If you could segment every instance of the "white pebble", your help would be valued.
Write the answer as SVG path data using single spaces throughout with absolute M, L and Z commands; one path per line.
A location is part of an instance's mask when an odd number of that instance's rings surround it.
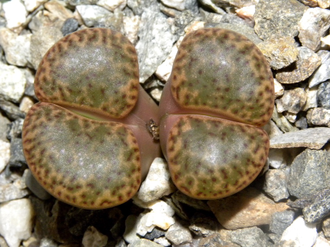
M 8 99 L 15 102 L 18 102 L 24 93 L 26 81 L 25 75 L 22 69 L 17 68 L 17 67 L 4 64 L 0 62 L 0 95 L 3 95 Z
M 171 181 L 169 172 L 167 164 L 165 160 L 161 158 L 156 158 L 151 165 L 147 176 L 145 180 L 142 184 L 140 189 L 136 196 L 145 203 L 151 202 L 171 193 L 175 190 L 174 186 Z
M 34 102 L 30 97 L 24 96 L 21 101 L 19 107 L 20 110 L 26 113 L 28 113 L 29 109 L 34 105 Z
M 89 226 L 84 234 L 82 241 L 82 245 L 85 247 L 102 247 L 106 246 L 108 239 L 109 238 L 105 235 L 99 232 L 94 226 Z
M 127 1 L 125 0 L 99 0 L 96 4 L 107 9 L 111 11 L 113 11 L 118 8 L 122 10 L 123 9 L 124 9 L 127 3 Z
M 2 140 L 0 138 L 0 171 L 1 173 L 7 164 L 10 158 L 10 143 Z
M 183 10 L 185 9 L 185 0 L 161 0 L 162 3 L 166 6 L 177 9 L 182 11 Z
M 26 20 L 27 12 L 23 3 L 19 0 L 10 0 L 12 1 L 5 2 L 2 7 L 4 11 L 7 24 L 6 26 L 9 28 L 16 28 L 22 25 Z
M 151 210 L 150 212 L 143 214 L 142 218 L 140 218 L 137 224 L 137 231 L 135 232 L 141 236 L 145 236 L 147 233 L 152 231 L 156 226 L 164 230 L 166 230 L 172 225 L 176 222 L 172 216 L 173 216 L 175 212 L 174 211 L 168 204 L 163 201 L 159 200 L 149 207 Z
M 302 217 L 298 217 L 283 233 L 280 240 L 281 244 L 289 243 L 290 243 L 290 246 L 309 247 L 313 246 L 318 236 L 317 230 L 315 224 L 312 224 L 306 223 Z
M 27 11 L 31 12 L 37 8 L 43 3 L 47 2 L 47 0 L 23 0 L 25 7 Z
M 9 247 L 19 247 L 21 240 L 25 240 L 31 237 L 33 213 L 32 203 L 27 199 L 20 199 L 18 200 L 14 200 L 7 203 L 0 204 L 0 233 L 5 239 Z
M 330 247 L 330 242 L 323 237 L 324 236 L 319 236 L 316 241 L 314 245 L 312 246 L 315 247 Z

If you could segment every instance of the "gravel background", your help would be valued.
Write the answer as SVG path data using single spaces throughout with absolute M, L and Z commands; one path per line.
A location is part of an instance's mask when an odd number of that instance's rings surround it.
M 0 2 L 0 209 L 0 246 L 136 246 L 314 246 L 330 246 L 330 182 L 330 156 L 329 152 L 330 126 L 330 54 L 329 50 L 330 0 L 276 0 L 162 0 L 82 0 L 48 1 L 14 0 Z M 155 159 L 150 173 L 136 197 L 123 205 L 111 209 L 94 211 L 78 209 L 57 201 L 41 190 L 37 198 L 24 183 L 31 180 L 22 149 L 21 134 L 24 117 L 30 107 L 37 101 L 33 89 L 34 76 L 42 56 L 60 38 L 74 31 L 92 27 L 107 27 L 121 32 L 134 44 L 138 52 L 141 84 L 157 103 L 160 98 L 163 86 L 168 78 L 178 46 L 185 34 L 202 27 L 221 27 L 234 30 L 245 35 L 257 44 L 270 63 L 274 75 L 276 100 L 272 120 L 265 128 L 271 137 L 271 148 L 267 168 L 247 189 L 228 198 L 208 202 L 190 199 L 176 190 L 170 180 L 165 159 Z

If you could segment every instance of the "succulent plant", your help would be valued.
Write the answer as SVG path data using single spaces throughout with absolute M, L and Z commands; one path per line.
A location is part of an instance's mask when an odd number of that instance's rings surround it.
M 261 127 L 267 123 L 271 116 L 274 102 L 273 78 L 268 63 L 255 45 L 244 36 L 225 29 L 202 29 L 188 34 L 182 42 L 175 60 L 171 76 L 164 89 L 159 109 L 139 84 L 137 55 L 134 47 L 121 33 L 101 28 L 95 28 L 78 31 L 63 38 L 46 53 L 39 66 L 35 79 L 35 93 L 40 101 L 31 108 L 25 119 L 23 129 L 23 146 L 25 157 L 35 178 L 50 194 L 67 203 L 81 208 L 98 209 L 116 206 L 129 200 L 137 191 L 148 170 L 153 159 L 160 155 L 160 148 L 155 139 L 160 139 L 161 148 L 169 164 L 172 180 L 181 191 L 189 196 L 200 199 L 217 199 L 236 193 L 252 182 L 260 172 L 267 159 L 269 147 L 269 139 L 266 133 Z
M 112 207 L 125 202 L 135 194 L 147 172 L 153 159 L 160 155 L 159 144 L 154 141 L 146 126 L 151 119 L 157 125 L 158 107 L 149 97 L 139 84 L 138 65 L 137 55 L 134 46 L 120 33 L 108 29 L 96 28 L 78 31 L 63 38 L 54 45 L 45 55 L 40 64 L 35 77 L 35 93 L 40 102 L 34 105 L 27 114 L 23 128 L 23 149 L 28 164 L 35 178 L 50 194 L 67 203 L 81 208 L 96 209 Z
M 251 183 L 257 176 L 265 165 L 269 149 L 269 139 L 266 133 L 261 127 L 267 123 L 271 116 L 274 103 L 273 77 L 268 64 L 260 51 L 249 39 L 235 32 L 223 29 L 208 28 L 195 31 L 187 35 L 182 42 L 175 60 L 170 78 L 165 87 L 160 102 L 160 141 L 163 152 L 168 162 L 172 179 L 175 184 L 182 192 L 191 197 L 199 199 L 216 199 L 228 196 L 241 190 Z

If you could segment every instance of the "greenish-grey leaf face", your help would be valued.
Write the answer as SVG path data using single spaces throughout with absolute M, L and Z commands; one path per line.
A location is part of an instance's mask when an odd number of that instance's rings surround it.
M 90 209 L 99 209 L 111 207 L 121 204 L 130 199 L 137 191 L 141 182 L 141 169 L 140 145 L 133 130 L 119 120 L 127 118 L 138 103 L 139 88 L 137 55 L 134 46 L 121 34 L 108 29 L 96 28 L 82 30 L 69 35 L 60 40 L 47 52 L 39 66 L 35 80 L 35 89 L 36 95 L 41 102 L 32 107 L 26 117 L 23 128 L 23 149 L 28 164 L 37 181 L 50 193 L 57 198 L 67 203 L 78 207 Z M 143 135 L 139 133 L 139 138 L 143 140 Z
M 115 206 L 128 200 L 136 193 L 141 181 L 140 155 L 137 141 L 133 134 L 124 124 L 112 122 L 103 122 L 81 117 L 57 105 L 41 102 L 33 106 L 26 118 L 24 129 L 24 138 L 23 142 L 26 159 L 32 172 L 41 185 L 54 196 L 70 204 L 88 208 L 102 208 Z
M 270 118 L 272 114 L 274 98 L 273 85 L 273 78 L 268 64 L 261 52 L 254 44 L 244 36 L 228 30 L 222 29 L 213 29 L 211 28 L 198 30 L 188 35 L 182 42 L 173 66 L 171 90 L 174 98 L 181 107 L 191 110 L 198 110 L 220 115 L 224 115 L 228 118 L 243 122 L 260 126 L 265 125 Z
M 49 102 L 64 106 L 77 107 L 95 112 L 115 118 L 121 118 L 127 115 L 132 109 L 137 101 L 138 93 L 138 68 L 137 55 L 134 46 L 122 35 L 109 29 L 86 29 L 69 35 L 65 37 L 58 42 L 47 52 L 42 61 L 37 72 L 35 82 L 35 87 L 36 95 L 40 101 Z
M 269 66 L 262 54 L 252 42 L 242 35 L 228 30 L 208 28 L 198 30 L 187 35 L 181 44 L 175 60 L 170 80 L 164 90 L 160 105 L 160 110 L 164 115 L 162 121 L 160 133 L 162 148 L 169 163 L 171 175 L 175 184 L 181 191 L 189 196 L 200 199 L 216 199 L 228 196 L 237 192 L 244 188 L 252 182 L 260 172 L 266 161 L 269 149 L 269 139 L 266 133 L 260 128 L 268 122 L 271 116 L 274 103 L 273 77 Z
M 254 180 L 264 165 L 267 159 L 269 144 L 268 136 L 265 132 L 258 128 L 240 123 L 227 120 L 194 115 L 186 115 L 181 117 L 173 126 L 170 132 L 167 145 L 167 154 L 173 180 L 177 187 L 187 195 L 200 199 L 212 199 L 226 197 L 244 188 Z

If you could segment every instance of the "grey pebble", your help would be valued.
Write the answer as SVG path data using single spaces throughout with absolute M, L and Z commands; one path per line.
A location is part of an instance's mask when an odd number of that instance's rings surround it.
M 312 204 L 304 208 L 303 209 L 303 213 L 305 221 L 309 223 L 315 223 L 319 222 L 323 219 L 330 214 L 330 189 L 326 189 L 323 191 L 317 196 Z
M 327 81 L 321 84 L 320 85 L 317 92 L 317 102 L 318 106 L 326 109 L 330 110 L 330 81 Z
M 61 29 L 61 31 L 63 35 L 64 36 L 65 36 L 77 30 L 79 26 L 79 24 L 77 20 L 73 18 L 70 18 L 66 20 L 63 25 Z
M 282 234 L 287 227 L 294 221 L 296 215 L 294 211 L 288 210 L 287 211 L 279 212 L 274 213 L 271 218 L 271 222 L 269 227 L 270 231 L 278 235 L 282 235 Z
M 288 181 L 288 189 L 290 194 L 298 198 L 307 198 L 312 196 L 318 193 L 318 191 L 322 190 L 328 187 L 330 179 L 330 171 L 329 167 L 330 161 L 330 152 L 322 150 L 313 150 L 307 149 L 296 157 L 291 165 L 291 169 Z
M 272 246 L 272 245 L 269 238 L 260 228 L 256 227 L 249 227 L 251 228 L 246 228 L 233 231 L 230 233 L 232 242 L 245 247 L 257 247 Z

